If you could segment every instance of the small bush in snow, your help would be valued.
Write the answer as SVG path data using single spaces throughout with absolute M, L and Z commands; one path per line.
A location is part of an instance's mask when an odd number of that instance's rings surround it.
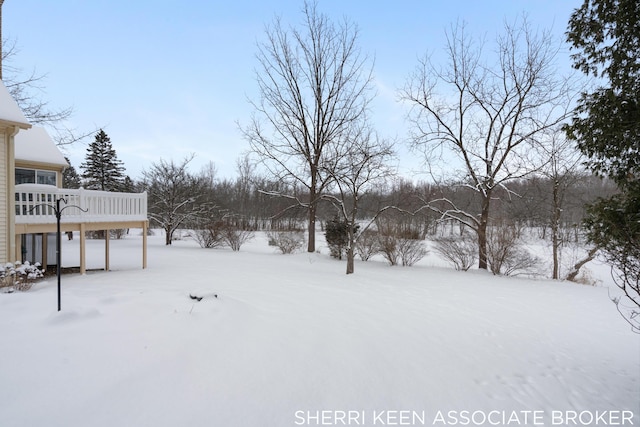
M 96 240 L 104 240 L 106 235 L 105 230 L 94 230 L 85 232 L 86 238 Z M 128 233 L 129 229 L 112 229 L 108 231 L 110 238 L 119 240 L 125 237 Z
M 513 227 L 505 225 L 489 228 L 488 233 L 487 257 L 492 273 L 496 275 L 512 275 L 533 273 L 539 263 L 539 259 L 530 254 L 527 250 L 523 248 L 519 240 L 519 232 Z
M 428 252 L 424 246 L 422 240 L 416 239 L 401 238 L 397 240 L 396 247 L 401 260 L 403 266 L 411 266 L 423 258 Z
M 271 231 L 267 233 L 269 245 L 277 247 L 281 252 L 283 254 L 290 254 L 302 247 L 305 243 L 305 234 L 301 231 Z
M 200 225 L 200 227 L 191 233 L 191 237 L 203 248 L 214 248 L 222 246 L 226 243 L 225 242 L 222 231 L 225 225 L 222 221 L 215 222 L 212 222 Z
M 119 240 L 122 239 L 128 234 L 129 230 L 127 229 L 113 229 L 109 231 L 110 235 L 111 238 Z
M 14 290 L 19 291 L 26 291 L 30 289 L 36 279 L 43 277 L 43 271 L 40 267 L 40 263 L 31 264 L 27 261 L 23 263 L 18 262 L 14 263 L 7 263 L 3 265 L 0 265 L 0 287 L 7 287 L 10 292 Z
M 333 257 L 341 260 L 343 255 L 344 255 L 349 243 L 348 229 L 349 225 L 346 221 L 341 220 L 336 217 L 332 220 L 326 222 L 325 229 L 325 235 L 326 241 L 330 249 L 330 255 Z M 354 231 L 357 231 L 358 225 L 356 225 Z
M 399 256 L 398 247 L 398 240 L 395 236 L 391 235 L 380 235 L 379 238 L 380 252 L 384 258 L 388 261 L 391 266 L 397 265 Z
M 358 254 L 363 261 L 368 261 L 371 257 L 379 252 L 381 247 L 377 232 L 371 229 L 367 229 L 361 233 L 358 238 L 355 245 L 355 249 Z
M 242 245 L 254 237 L 254 232 L 249 230 L 245 230 L 231 224 L 226 224 L 221 230 L 223 241 L 234 251 L 239 251 Z
M 105 234 L 104 230 L 94 230 L 90 231 L 86 231 L 84 236 L 88 239 L 95 240 L 100 240 L 105 238 Z
M 521 247 L 517 247 L 504 259 L 499 274 L 501 274 L 509 276 L 522 274 L 529 275 L 534 275 L 539 274 L 538 267 L 540 263 L 540 260 L 525 249 Z
M 441 255 L 446 260 L 452 264 L 456 270 L 463 271 L 469 270 L 473 265 L 477 259 L 477 244 L 473 236 L 467 233 L 462 236 L 458 237 L 451 236 L 436 238 L 434 250 Z
M 380 234 L 387 235 L 392 235 L 398 238 L 417 240 L 423 240 L 426 236 L 426 231 L 427 229 L 423 223 L 419 221 L 415 222 L 414 218 L 402 217 L 396 217 L 393 216 L 389 217 L 376 219 L 376 227 Z
M 428 252 L 423 244 L 424 230 L 420 230 L 415 224 L 396 218 L 382 220 L 379 219 L 376 223 L 378 230 L 378 235 L 379 251 L 382 255 L 392 266 L 400 263 L 404 266 L 411 266 L 424 257 Z

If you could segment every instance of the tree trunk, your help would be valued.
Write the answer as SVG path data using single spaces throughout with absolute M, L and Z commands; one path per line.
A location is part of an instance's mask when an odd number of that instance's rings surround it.
M 347 250 L 347 263 L 346 274 L 353 274 L 354 272 L 354 252 L 353 247 L 349 247 Z
M 487 231 L 489 216 L 490 199 L 491 195 L 487 192 L 486 196 L 482 199 L 482 209 L 477 233 L 478 235 L 478 249 L 479 259 L 478 268 L 486 270 L 488 269 L 487 244 Z
M 479 257 L 478 268 L 488 270 L 487 255 L 487 237 L 486 233 L 487 225 L 486 223 L 481 222 L 478 228 L 478 251 Z
M 316 211 L 316 206 L 315 201 L 311 201 L 309 208 L 308 229 L 308 245 L 307 252 L 311 253 L 315 252 L 315 233 Z
M 349 223 L 348 238 L 348 245 L 346 253 L 347 257 L 347 261 L 346 274 L 354 274 L 354 250 L 355 242 L 354 229 L 353 222 Z
M 171 245 L 172 241 L 172 232 L 170 228 L 166 228 L 168 229 L 165 229 L 165 245 Z
M 558 279 L 559 273 L 559 242 L 557 225 L 552 225 L 552 256 L 553 260 L 552 279 Z
M 310 164 L 311 181 L 309 189 L 309 206 L 308 229 L 308 245 L 307 252 L 311 253 L 315 252 L 315 237 L 317 202 L 318 191 L 317 188 L 317 168 L 314 164 Z
M 558 184 L 556 181 L 553 187 L 552 196 L 553 194 L 552 206 L 553 210 L 552 215 L 551 227 L 552 237 L 552 250 L 553 264 L 552 279 L 559 279 L 559 248 L 560 244 L 559 231 L 559 227 L 561 211 L 559 204 L 559 197 Z
M 586 257 L 579 261 L 574 265 L 572 271 L 566 276 L 565 280 L 571 281 L 575 281 L 578 275 L 581 268 L 588 262 L 594 259 L 598 250 L 598 247 L 593 247 L 588 253 Z

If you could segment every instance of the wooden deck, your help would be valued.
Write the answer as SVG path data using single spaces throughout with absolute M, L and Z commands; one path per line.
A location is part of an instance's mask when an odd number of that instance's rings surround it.
M 147 193 L 125 193 L 78 189 L 60 189 L 51 186 L 34 184 L 21 184 L 15 186 L 15 217 L 16 255 L 21 254 L 21 235 L 26 234 L 53 233 L 57 231 L 57 217 L 56 212 L 57 200 L 60 200 L 60 232 L 80 231 L 80 273 L 86 273 L 85 240 L 85 232 L 89 231 L 139 228 L 143 230 L 142 269 L 147 267 Z M 107 231 L 105 240 L 105 270 L 109 270 L 109 234 Z

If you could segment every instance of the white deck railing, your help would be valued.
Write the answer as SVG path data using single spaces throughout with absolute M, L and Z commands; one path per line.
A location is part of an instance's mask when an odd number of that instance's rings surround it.
M 143 221 L 147 219 L 147 193 L 125 193 L 78 189 L 60 189 L 51 186 L 34 184 L 21 184 L 15 186 L 15 219 L 18 224 L 41 224 L 56 223 L 55 207 L 57 198 L 65 200 L 60 203 L 61 211 L 61 222 L 65 223 L 80 222 L 114 222 Z

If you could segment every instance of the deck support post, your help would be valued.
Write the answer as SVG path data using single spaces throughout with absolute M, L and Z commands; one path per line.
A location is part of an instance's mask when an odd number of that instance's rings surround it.
M 143 240 L 143 246 L 142 250 L 143 254 L 142 264 L 142 268 L 145 269 L 147 268 L 147 243 L 148 225 L 148 221 L 143 221 L 143 227 L 142 232 L 143 232 L 142 236 Z
M 80 232 L 79 231 L 80 239 L 80 273 L 82 274 L 86 274 L 86 260 L 85 251 L 86 241 L 85 230 L 85 226 L 84 222 L 79 224 Z
M 110 230 L 104 230 L 105 242 L 105 271 L 109 271 L 109 252 L 110 234 Z

